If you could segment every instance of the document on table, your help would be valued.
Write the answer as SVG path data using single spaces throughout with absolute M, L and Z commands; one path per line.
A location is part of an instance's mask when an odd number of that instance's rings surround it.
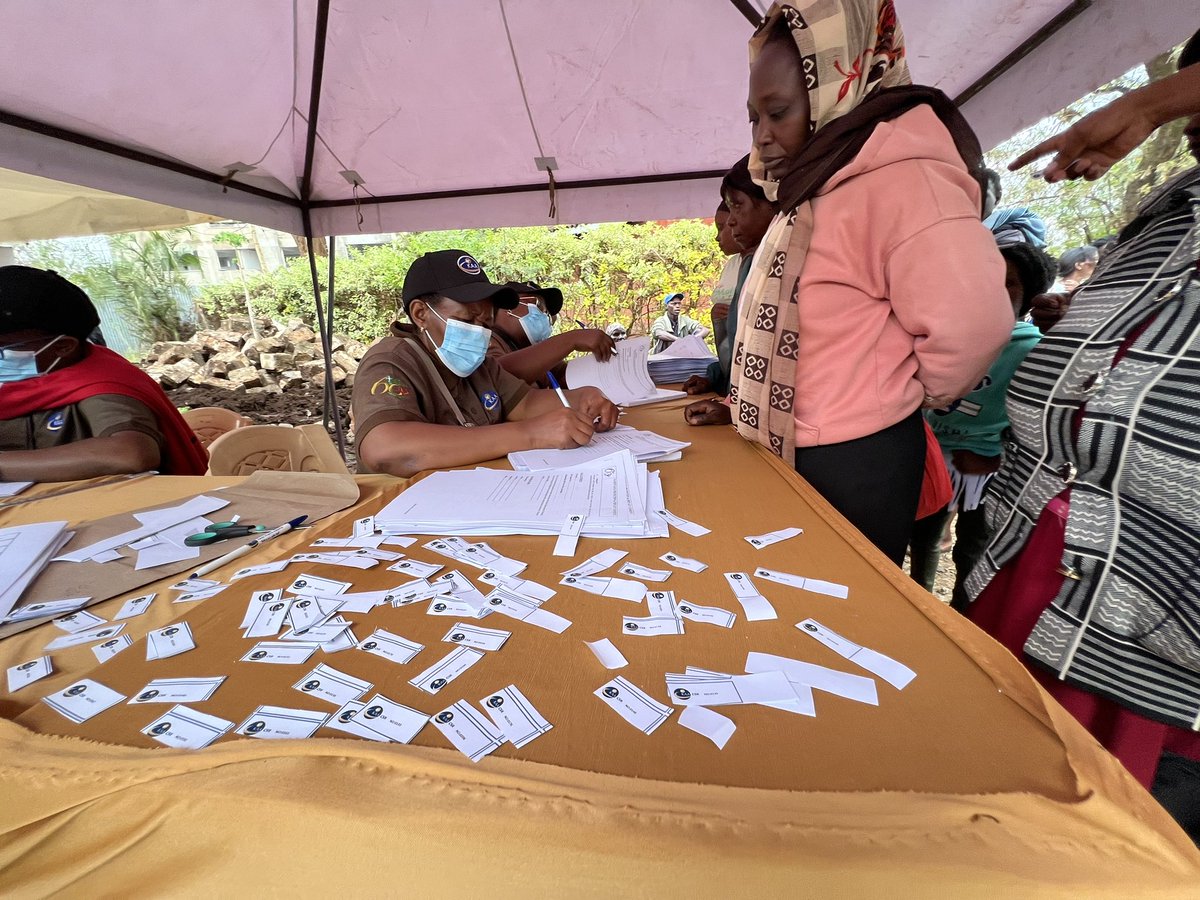
M 518 451 L 508 454 L 508 460 L 515 471 L 538 471 L 567 467 L 598 458 L 627 448 L 639 462 L 649 462 L 671 457 L 692 445 L 688 442 L 676 441 L 648 431 L 642 431 L 629 426 L 618 425 L 610 431 L 595 433 L 586 446 L 566 450 L 546 449 Z
M 623 406 L 634 406 L 687 396 L 683 391 L 660 389 L 655 386 L 647 368 L 651 338 L 646 335 L 621 341 L 616 353 L 607 362 L 601 362 L 589 354 L 570 360 L 566 367 L 565 382 L 571 388 L 590 386 L 597 387 L 613 403 Z
M 127 545 L 218 510 L 228 505 L 229 500 L 200 495 L 173 507 L 136 513 L 132 516 L 139 522 L 139 527 L 79 549 L 57 558 L 62 561 L 79 562 L 91 560 L 104 553 Z
M 0 481 L 0 498 L 8 498 L 16 496 L 34 484 L 30 481 Z
M 70 537 L 66 521 L 56 521 L 0 529 L 0 622 L 8 617 L 23 593 Z

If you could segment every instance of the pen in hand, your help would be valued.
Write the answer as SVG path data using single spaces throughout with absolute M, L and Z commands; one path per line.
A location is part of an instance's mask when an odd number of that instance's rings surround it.
M 547 375 L 548 382 L 557 395 L 564 407 L 570 409 L 571 407 L 561 387 L 553 373 L 548 370 Z

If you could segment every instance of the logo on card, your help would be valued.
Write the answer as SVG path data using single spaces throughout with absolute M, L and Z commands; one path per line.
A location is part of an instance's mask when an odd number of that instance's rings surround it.
M 693 612 L 693 609 L 689 606 L 681 604 L 679 607 L 679 610 L 684 613 L 688 613 L 689 614 Z
M 179 629 L 175 627 L 164 629 L 161 633 L 163 636 L 168 637 L 172 636 L 178 633 Z
M 259 650 L 250 654 L 250 660 L 257 660 L 265 658 L 268 654 L 268 652 L 264 650 Z
M 319 680 L 311 680 L 302 684 L 302 690 L 308 692 L 316 689 L 320 687 L 320 683 Z
M 273 605 L 268 609 L 272 612 L 276 612 L 284 608 L 284 604 L 278 603 Z
M 167 722 L 162 722 L 152 728 L 150 733 L 157 735 L 162 735 L 171 730 L 171 724 Z
M 453 720 L 454 714 L 448 710 L 437 714 L 436 721 L 442 724 L 447 724 Z
M 380 717 L 383 713 L 383 708 L 377 705 L 367 708 L 364 712 L 364 716 L 367 718 L 372 719 Z
M 624 626 L 626 630 L 634 631 L 638 630 L 639 626 L 635 623 L 631 622 L 627 622 Z
M 154 689 L 143 692 L 143 693 L 138 696 L 138 702 L 144 702 L 150 700 L 159 695 L 159 691 Z
M 812 623 L 805 623 L 803 626 L 804 629 L 810 632 L 816 633 L 818 630 L 817 626 Z
M 456 262 L 459 269 L 470 275 L 480 275 L 480 267 L 477 261 L 469 255 L 461 255 Z
M 299 579 L 294 582 L 295 588 L 302 588 L 307 586 L 307 580 Z
M 608 686 L 603 689 L 603 693 L 605 697 L 611 698 L 615 698 L 619 695 L 619 691 L 616 687 L 612 686 Z
M 265 729 L 266 723 L 262 721 L 255 721 L 246 727 L 246 734 L 256 734 Z
M 60 431 L 64 427 L 65 421 L 65 413 L 60 410 L 53 413 L 48 419 L 46 423 L 47 430 L 54 432 Z
M 499 397 L 496 391 L 488 391 L 479 396 L 481 400 L 484 409 L 490 411 L 495 409 L 499 404 Z
M 338 715 L 338 721 L 343 724 L 346 724 L 350 722 L 354 715 L 354 710 L 347 710 Z
M 369 651 L 374 649 L 378 646 L 377 642 L 373 641 L 367 641 L 362 645 L 362 649 Z
M 432 609 L 435 611 L 440 612 L 446 610 L 447 606 L 444 602 L 434 603 Z
M 443 678 L 439 678 L 434 680 L 430 683 L 430 687 L 436 690 L 440 689 L 446 685 L 447 681 Z
M 86 691 L 88 686 L 81 684 L 73 686 L 63 693 L 67 697 L 83 695 Z
M 451 640 L 455 642 L 462 642 L 465 638 L 465 634 L 459 632 L 451 635 Z
M 110 648 L 116 645 L 119 642 L 116 640 L 110 640 L 100 645 L 104 648 Z
M 692 695 L 690 691 L 684 688 L 678 688 L 673 691 L 674 696 L 683 700 L 690 699 Z
M 504 702 L 504 698 L 498 695 L 492 697 L 487 700 L 487 705 L 491 708 L 500 708 Z

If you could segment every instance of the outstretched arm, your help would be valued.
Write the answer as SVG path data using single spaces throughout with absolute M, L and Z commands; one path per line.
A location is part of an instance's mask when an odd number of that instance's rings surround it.
M 600 361 L 608 361 L 615 349 L 614 341 L 600 329 L 581 329 L 558 334 L 525 348 L 498 357 L 499 364 L 511 374 L 529 383 L 539 383 L 545 380 L 546 372 L 557 367 L 573 352 L 590 352 Z
M 59 446 L 32 450 L 6 451 L 0 454 L 0 480 L 48 482 L 77 480 L 116 474 L 132 474 L 156 469 L 162 461 L 158 445 L 152 437 L 140 431 L 121 431 L 108 436 L 88 438 Z

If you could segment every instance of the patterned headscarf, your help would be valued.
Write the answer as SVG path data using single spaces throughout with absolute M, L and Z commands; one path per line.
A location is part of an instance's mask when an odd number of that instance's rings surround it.
M 799 178 L 808 182 L 799 195 L 810 195 L 836 169 L 824 166 L 804 152 L 780 182 L 766 179 L 758 150 L 750 153 L 750 171 L 770 199 L 782 199 L 785 204 L 762 240 L 742 294 L 731 376 L 730 400 L 736 428 L 743 437 L 759 442 L 790 463 L 795 451 L 793 414 L 799 327 L 797 290 L 812 232 L 812 207 L 808 198 L 792 207 L 780 190 L 801 162 L 806 165 Z M 799 7 L 774 3 L 750 43 L 750 60 L 753 65 L 779 22 L 784 21 L 798 49 L 810 106 L 810 148 L 817 150 L 825 127 L 846 116 L 882 88 L 910 84 L 903 37 L 891 0 L 810 0 Z M 837 156 L 825 155 L 831 163 Z

